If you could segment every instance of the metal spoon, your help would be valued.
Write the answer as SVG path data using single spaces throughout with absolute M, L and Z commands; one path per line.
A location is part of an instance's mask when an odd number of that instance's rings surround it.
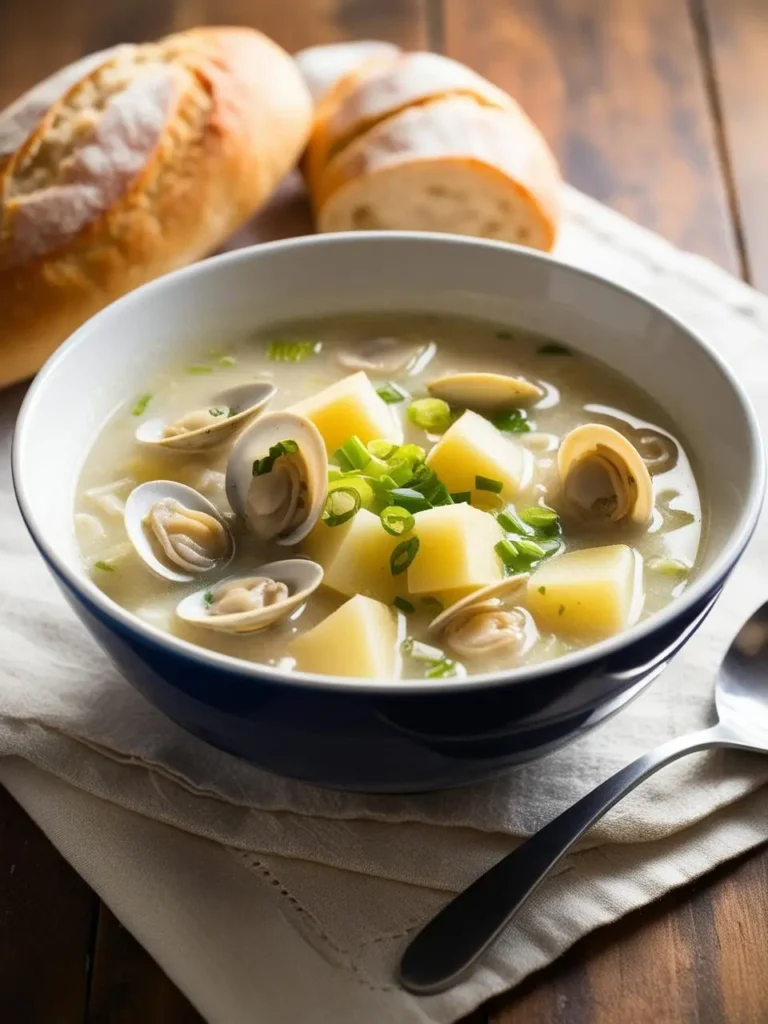
M 768 601 L 753 614 L 734 639 L 718 672 L 715 691 L 718 721 L 710 728 L 673 740 L 649 752 L 612 776 L 536 833 L 479 878 L 435 916 L 410 943 L 400 963 L 401 986 L 418 995 L 434 994 L 457 984 L 576 841 L 618 801 L 657 770 L 687 754 L 711 748 L 726 747 L 768 754 Z

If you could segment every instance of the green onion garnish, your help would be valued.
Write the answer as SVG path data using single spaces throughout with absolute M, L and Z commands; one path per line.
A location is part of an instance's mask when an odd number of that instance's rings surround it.
M 412 603 L 401 597 L 396 597 L 393 602 L 393 606 L 407 615 L 415 613 L 415 607 Z
M 471 499 L 472 495 L 470 491 L 464 492 L 454 492 L 450 494 L 453 503 L 471 503 Z
M 138 398 L 132 411 L 132 415 L 137 417 L 143 415 L 153 397 L 152 393 L 145 393 Z
M 440 660 L 445 656 L 441 649 L 423 643 L 408 635 L 402 642 L 400 648 L 402 656 L 414 658 L 421 661 L 432 662 Z
M 376 499 L 376 495 L 373 487 L 371 483 L 360 475 L 346 474 L 338 481 L 329 482 L 329 492 L 343 487 L 357 491 L 360 496 L 361 507 L 368 509 L 373 505 Z
M 329 527 L 335 527 L 349 521 L 359 510 L 361 506 L 361 498 L 359 492 L 351 487 L 338 487 L 328 492 L 322 517 L 322 521 Z
M 299 446 L 295 440 L 289 439 L 278 442 L 275 446 L 270 447 L 268 455 L 253 462 L 252 473 L 253 477 L 264 475 L 271 471 L 275 463 L 281 456 L 294 454 L 299 451 Z
M 343 444 L 339 450 L 344 456 L 353 469 L 361 470 L 365 469 L 371 461 L 372 456 L 359 437 L 353 435 Z
M 524 555 L 528 556 L 533 560 L 537 560 L 546 557 L 547 553 L 544 548 L 534 541 L 527 538 L 516 538 L 515 543 L 519 551 Z
M 389 491 L 390 504 L 399 506 L 409 512 L 413 513 L 431 508 L 430 502 L 418 491 L 412 488 L 394 488 Z
M 517 546 L 508 539 L 503 539 L 495 545 L 494 549 L 501 559 L 505 567 L 510 570 L 519 571 L 521 562 Z
M 212 407 L 209 409 L 209 413 L 211 416 L 216 418 L 224 416 L 229 417 L 230 415 L 230 409 L 227 407 L 218 406 L 216 407 Z
M 206 608 L 210 607 L 215 601 L 214 595 L 211 591 L 207 591 L 203 596 L 203 603 Z
M 439 433 L 444 432 L 451 425 L 451 412 L 449 404 L 442 399 L 432 398 L 422 398 L 412 402 L 408 409 L 408 418 L 414 424 L 430 432 Z
M 527 415 L 523 410 L 517 409 L 510 409 L 495 416 L 490 420 L 499 431 L 510 433 L 521 433 L 530 432 L 532 427 Z
M 108 562 L 103 560 L 97 560 L 94 564 L 94 568 L 106 572 L 114 572 L 116 571 L 115 567 Z
M 368 443 L 367 449 L 371 456 L 381 460 L 386 461 L 394 456 L 398 451 L 399 446 L 393 442 L 383 439 L 374 439 Z
M 419 464 L 423 462 L 426 456 L 426 452 L 424 448 L 415 444 L 405 444 L 400 446 L 397 451 L 397 459 L 407 462 L 414 470 Z
M 401 487 L 410 483 L 413 477 L 413 472 L 409 462 L 398 460 L 391 460 L 388 465 L 388 471 L 387 475 L 393 480 L 396 486 Z
M 270 360 L 277 361 L 297 363 L 320 351 L 322 343 L 309 341 L 273 340 L 267 345 L 267 355 Z
M 376 389 L 379 396 L 388 404 L 395 404 L 410 398 L 410 394 L 394 382 L 390 381 Z
M 564 356 L 571 356 L 572 354 L 571 350 L 564 345 L 557 343 L 548 343 L 538 348 L 538 353 L 543 355 Z
M 415 522 L 413 515 L 403 508 L 398 506 L 387 506 L 380 514 L 381 523 L 384 529 L 393 536 L 400 536 L 408 532 L 413 529 Z
M 532 533 L 532 528 L 523 522 L 510 507 L 498 513 L 497 518 L 497 522 L 505 531 L 524 536 Z
M 559 532 L 560 525 L 557 513 L 552 509 L 545 506 L 528 506 L 519 511 L 519 518 L 526 524 L 545 533 L 554 533 Z
M 688 576 L 691 568 L 681 561 L 676 559 L 655 557 L 648 560 L 646 564 L 649 569 L 664 575 L 681 578 Z
M 212 373 L 213 371 L 211 367 L 204 364 L 195 364 L 188 367 L 188 373 L 194 375 L 203 375 Z
M 503 482 L 501 481 L 479 475 L 475 476 L 475 488 L 478 490 L 488 491 L 497 494 L 503 490 Z
M 398 575 L 405 571 L 412 563 L 419 549 L 419 538 L 414 536 L 398 544 L 392 552 L 390 559 L 390 570 L 393 575 Z
M 425 678 L 432 679 L 446 678 L 456 675 L 457 663 L 451 659 L 444 657 L 428 668 L 425 674 Z
M 218 360 L 219 365 L 223 368 L 229 368 L 233 367 L 237 364 L 237 360 L 234 356 L 228 355 L 222 355 Z

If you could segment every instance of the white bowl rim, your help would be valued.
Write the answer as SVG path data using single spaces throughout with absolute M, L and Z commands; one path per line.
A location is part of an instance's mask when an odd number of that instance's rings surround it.
M 765 458 L 759 424 L 749 397 L 727 364 L 706 340 L 663 306 L 628 287 L 547 253 L 512 244 L 456 234 L 407 231 L 360 231 L 300 236 L 257 244 L 209 258 L 156 279 L 118 299 L 79 327 L 52 355 L 37 374 L 22 403 L 14 433 L 11 464 L 14 488 L 24 522 L 46 561 L 83 602 L 95 606 L 104 618 L 114 620 L 129 632 L 178 656 L 196 661 L 202 666 L 260 681 L 323 691 L 354 691 L 363 695 L 444 694 L 522 684 L 582 668 L 591 662 L 598 663 L 674 622 L 720 588 L 745 548 L 757 524 L 765 489 Z M 554 264 L 567 272 L 605 286 L 661 314 L 705 352 L 737 398 L 746 423 L 751 444 L 749 499 L 741 512 L 739 526 L 710 567 L 694 579 L 685 591 L 662 609 L 619 634 L 558 658 L 533 665 L 439 680 L 407 679 L 390 681 L 289 671 L 209 650 L 172 635 L 140 619 L 106 595 L 86 576 L 80 576 L 63 563 L 46 541 L 26 497 L 20 456 L 26 425 L 34 416 L 39 394 L 60 362 L 116 308 L 129 314 L 130 307 L 179 280 L 207 274 L 211 268 L 246 262 L 276 251 L 315 247 L 394 242 L 497 249 L 527 259 Z

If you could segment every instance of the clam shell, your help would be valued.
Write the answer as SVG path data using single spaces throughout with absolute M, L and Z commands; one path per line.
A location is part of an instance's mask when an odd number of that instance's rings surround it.
M 235 553 L 235 544 L 230 529 L 214 505 L 192 488 L 174 481 L 154 480 L 137 486 L 129 495 L 125 503 L 124 520 L 127 535 L 138 555 L 149 569 L 158 576 L 173 582 L 184 583 L 199 579 L 201 574 L 187 571 L 170 565 L 161 559 L 157 554 L 144 524 L 145 518 L 156 503 L 168 498 L 174 499 L 186 508 L 211 515 L 226 531 L 230 544 L 229 556 L 216 562 L 216 570 L 228 565 Z
M 298 413 L 285 410 L 264 415 L 248 427 L 235 444 L 227 465 L 226 478 L 226 491 L 229 502 L 238 517 L 248 522 L 249 493 L 255 479 L 259 480 L 258 501 L 264 516 L 274 516 L 274 531 L 267 537 L 251 524 L 253 531 L 284 546 L 296 544 L 306 537 L 322 514 L 327 494 L 328 463 L 324 440 L 310 420 Z M 287 495 L 286 488 L 289 484 L 286 473 L 277 474 L 273 472 L 257 478 L 253 477 L 253 463 L 258 459 L 266 456 L 272 446 L 289 439 L 296 441 L 299 447 L 298 455 L 287 457 L 295 461 L 300 456 L 305 475 L 307 512 L 306 517 L 293 529 L 286 533 L 286 528 L 294 519 L 298 494 Z M 276 490 L 272 501 L 267 488 L 273 482 Z M 286 508 L 280 524 L 278 513 L 281 506 Z
M 233 411 L 231 415 L 204 427 L 173 437 L 163 437 L 163 431 L 168 425 L 167 421 L 159 418 L 148 420 L 141 424 L 135 432 L 135 439 L 141 444 L 172 451 L 190 453 L 206 451 L 219 445 L 233 437 L 247 422 L 267 405 L 276 392 L 276 387 L 268 381 L 257 381 L 239 385 L 218 393 L 210 398 L 210 407 L 225 406 Z
M 603 517 L 605 521 L 618 522 L 628 520 L 638 525 L 646 525 L 650 522 L 654 505 L 653 484 L 645 462 L 636 448 L 621 433 L 608 426 L 592 423 L 577 427 L 565 436 L 558 451 L 557 463 L 565 500 L 585 513 L 602 497 L 610 498 L 610 494 L 601 494 L 607 483 L 617 498 L 615 509 Z M 574 493 L 578 483 L 577 472 L 583 475 L 584 501 L 579 501 Z M 587 475 L 591 468 L 591 482 Z
M 523 378 L 493 373 L 459 373 L 443 376 L 432 381 L 426 386 L 431 395 L 444 400 L 453 406 L 475 410 L 502 410 L 537 401 L 542 398 L 544 392 L 540 387 Z
M 464 614 L 466 610 L 472 606 L 488 604 L 488 608 L 497 607 L 497 604 L 491 605 L 490 600 L 510 594 L 525 584 L 528 579 L 528 574 L 523 573 L 508 577 L 479 589 L 452 604 L 431 621 L 428 628 L 430 632 L 440 633 L 451 621 Z
M 265 629 L 274 624 L 307 600 L 322 582 L 323 570 L 319 564 L 305 559 L 288 559 L 263 565 L 256 568 L 248 576 L 232 577 L 218 582 L 213 586 L 195 592 L 182 600 L 176 608 L 176 615 L 186 622 L 216 631 L 235 634 L 256 632 Z M 282 601 L 262 608 L 226 615 L 210 615 L 205 598 L 208 593 L 214 594 L 238 580 L 244 583 L 261 578 L 267 578 L 288 585 L 289 596 Z

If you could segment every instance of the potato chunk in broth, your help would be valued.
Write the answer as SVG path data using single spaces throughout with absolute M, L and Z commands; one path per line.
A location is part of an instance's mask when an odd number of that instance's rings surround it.
M 694 573 L 702 531 L 702 502 L 688 454 L 667 413 L 628 379 L 558 342 L 475 320 L 419 315 L 366 315 L 280 325 L 222 343 L 156 375 L 105 424 L 86 460 L 77 491 L 74 525 L 83 560 L 94 581 L 116 602 L 161 630 L 205 648 L 284 670 L 374 678 L 446 679 L 544 662 L 613 635 L 661 609 L 681 593 Z M 234 558 L 187 583 L 170 582 L 151 571 L 127 537 L 124 504 L 135 487 L 150 481 L 175 481 L 192 488 L 213 504 L 236 547 Z M 264 577 L 261 566 L 270 567 L 267 586 L 276 596 L 268 615 L 216 615 L 230 581 Z M 225 427 L 231 411 L 216 397 L 253 380 L 275 385 L 275 397 L 234 431 Z M 168 447 L 145 439 L 178 436 L 191 412 L 194 428 L 207 438 L 201 450 Z M 324 581 L 303 591 L 298 558 L 321 567 Z M 195 594 L 195 616 L 176 614 L 181 601 Z M 150 420 L 159 423 L 139 442 L 135 431 Z

